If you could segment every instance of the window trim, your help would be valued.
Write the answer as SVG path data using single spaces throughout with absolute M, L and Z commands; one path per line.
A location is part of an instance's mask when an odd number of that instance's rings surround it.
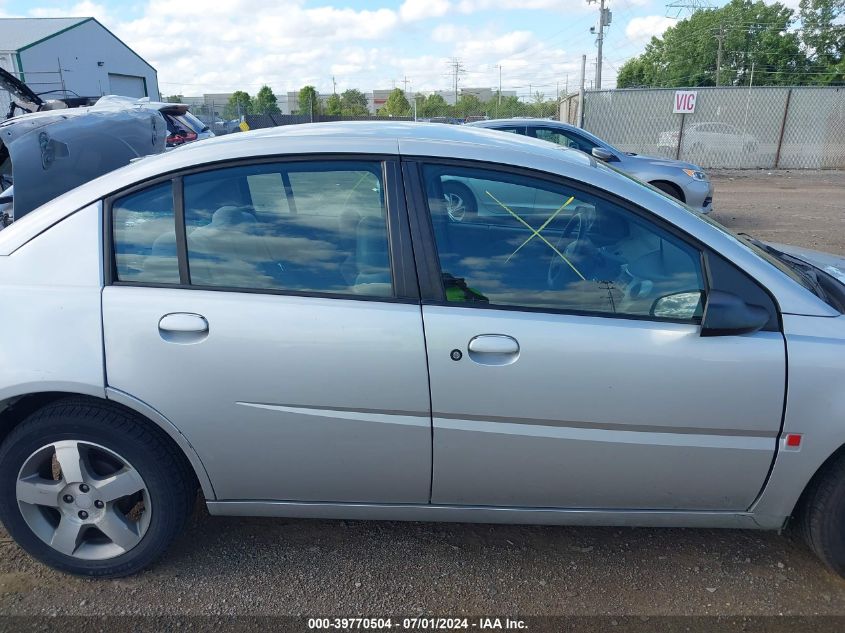
M 119 286 L 192 290 L 338 299 L 392 303 L 419 304 L 420 298 L 407 210 L 402 188 L 399 158 L 395 155 L 348 153 L 329 153 L 325 154 L 288 154 L 259 156 L 222 160 L 160 174 L 115 191 L 103 198 L 103 286 Z M 329 292 L 199 285 L 190 283 L 184 208 L 184 176 L 234 167 L 279 163 L 332 162 L 367 162 L 380 164 L 384 194 L 386 229 L 394 296 L 372 296 Z M 174 219 L 177 241 L 177 255 L 181 282 L 176 284 L 119 280 L 117 274 L 113 228 L 113 206 L 116 200 L 166 182 L 170 182 L 174 200 Z
M 781 310 L 774 295 L 757 280 L 699 240 L 661 217 L 640 206 L 613 193 L 590 184 L 545 171 L 478 160 L 441 158 L 426 156 L 409 156 L 402 159 L 411 224 L 417 262 L 422 304 L 467 309 L 481 309 L 592 317 L 680 324 L 700 326 L 701 318 L 679 319 L 663 317 L 546 307 L 447 302 L 431 216 L 428 209 L 422 170 L 425 165 L 478 169 L 541 180 L 603 199 L 635 215 L 644 221 L 655 225 L 699 253 L 701 274 L 706 298 L 715 285 L 707 259 L 713 256 L 720 257 L 731 266 L 734 274 L 743 275 L 767 294 L 772 301 L 778 326 L 777 331 L 782 332 Z

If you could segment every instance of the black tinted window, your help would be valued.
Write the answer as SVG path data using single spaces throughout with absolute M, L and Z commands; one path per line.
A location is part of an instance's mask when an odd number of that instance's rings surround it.
M 184 177 L 184 194 L 190 276 L 192 284 L 223 287 L 290 290 L 392 297 L 393 292 L 388 247 L 386 216 L 380 162 L 336 161 L 268 164 L 222 169 Z
M 113 233 L 117 279 L 123 281 L 176 284 L 180 281 L 177 255 L 172 191 L 170 181 L 118 199 L 112 204 Z
M 693 320 L 700 316 L 703 285 L 699 252 L 652 223 L 604 199 L 541 180 L 486 170 L 426 166 L 423 173 L 447 301 L 664 317 Z

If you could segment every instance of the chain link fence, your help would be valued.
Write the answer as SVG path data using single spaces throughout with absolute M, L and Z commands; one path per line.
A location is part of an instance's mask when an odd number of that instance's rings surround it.
M 629 89 L 586 92 L 584 100 L 583 128 L 626 151 L 680 159 L 709 168 L 762 168 L 845 169 L 845 88 L 829 87 L 716 87 L 698 88 L 694 114 L 673 114 L 675 89 Z M 570 107 L 561 109 L 569 122 L 577 124 L 577 114 Z

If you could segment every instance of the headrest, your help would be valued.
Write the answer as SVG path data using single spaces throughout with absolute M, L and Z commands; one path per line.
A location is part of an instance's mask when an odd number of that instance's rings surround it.
M 222 207 L 213 213 L 211 224 L 215 226 L 228 226 L 246 223 L 256 223 L 257 221 L 254 215 L 246 210 L 242 207 L 228 205 Z

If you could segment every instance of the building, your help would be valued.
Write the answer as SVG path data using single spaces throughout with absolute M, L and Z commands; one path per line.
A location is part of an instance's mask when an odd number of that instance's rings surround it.
M 225 109 L 234 93 L 206 93 L 201 96 L 180 96 L 181 102 L 189 106 L 191 112 L 206 121 L 211 121 L 221 119 L 225 117 Z
M 48 99 L 52 96 L 78 96 L 87 97 L 111 94 L 134 97 L 149 97 L 153 100 L 160 100 L 156 69 L 147 62 L 94 18 L 79 17 L 75 18 L 0 18 L 0 66 L 22 80 L 35 92 Z M 4 91 L 0 91 L 0 109 L 7 110 L 9 97 Z

